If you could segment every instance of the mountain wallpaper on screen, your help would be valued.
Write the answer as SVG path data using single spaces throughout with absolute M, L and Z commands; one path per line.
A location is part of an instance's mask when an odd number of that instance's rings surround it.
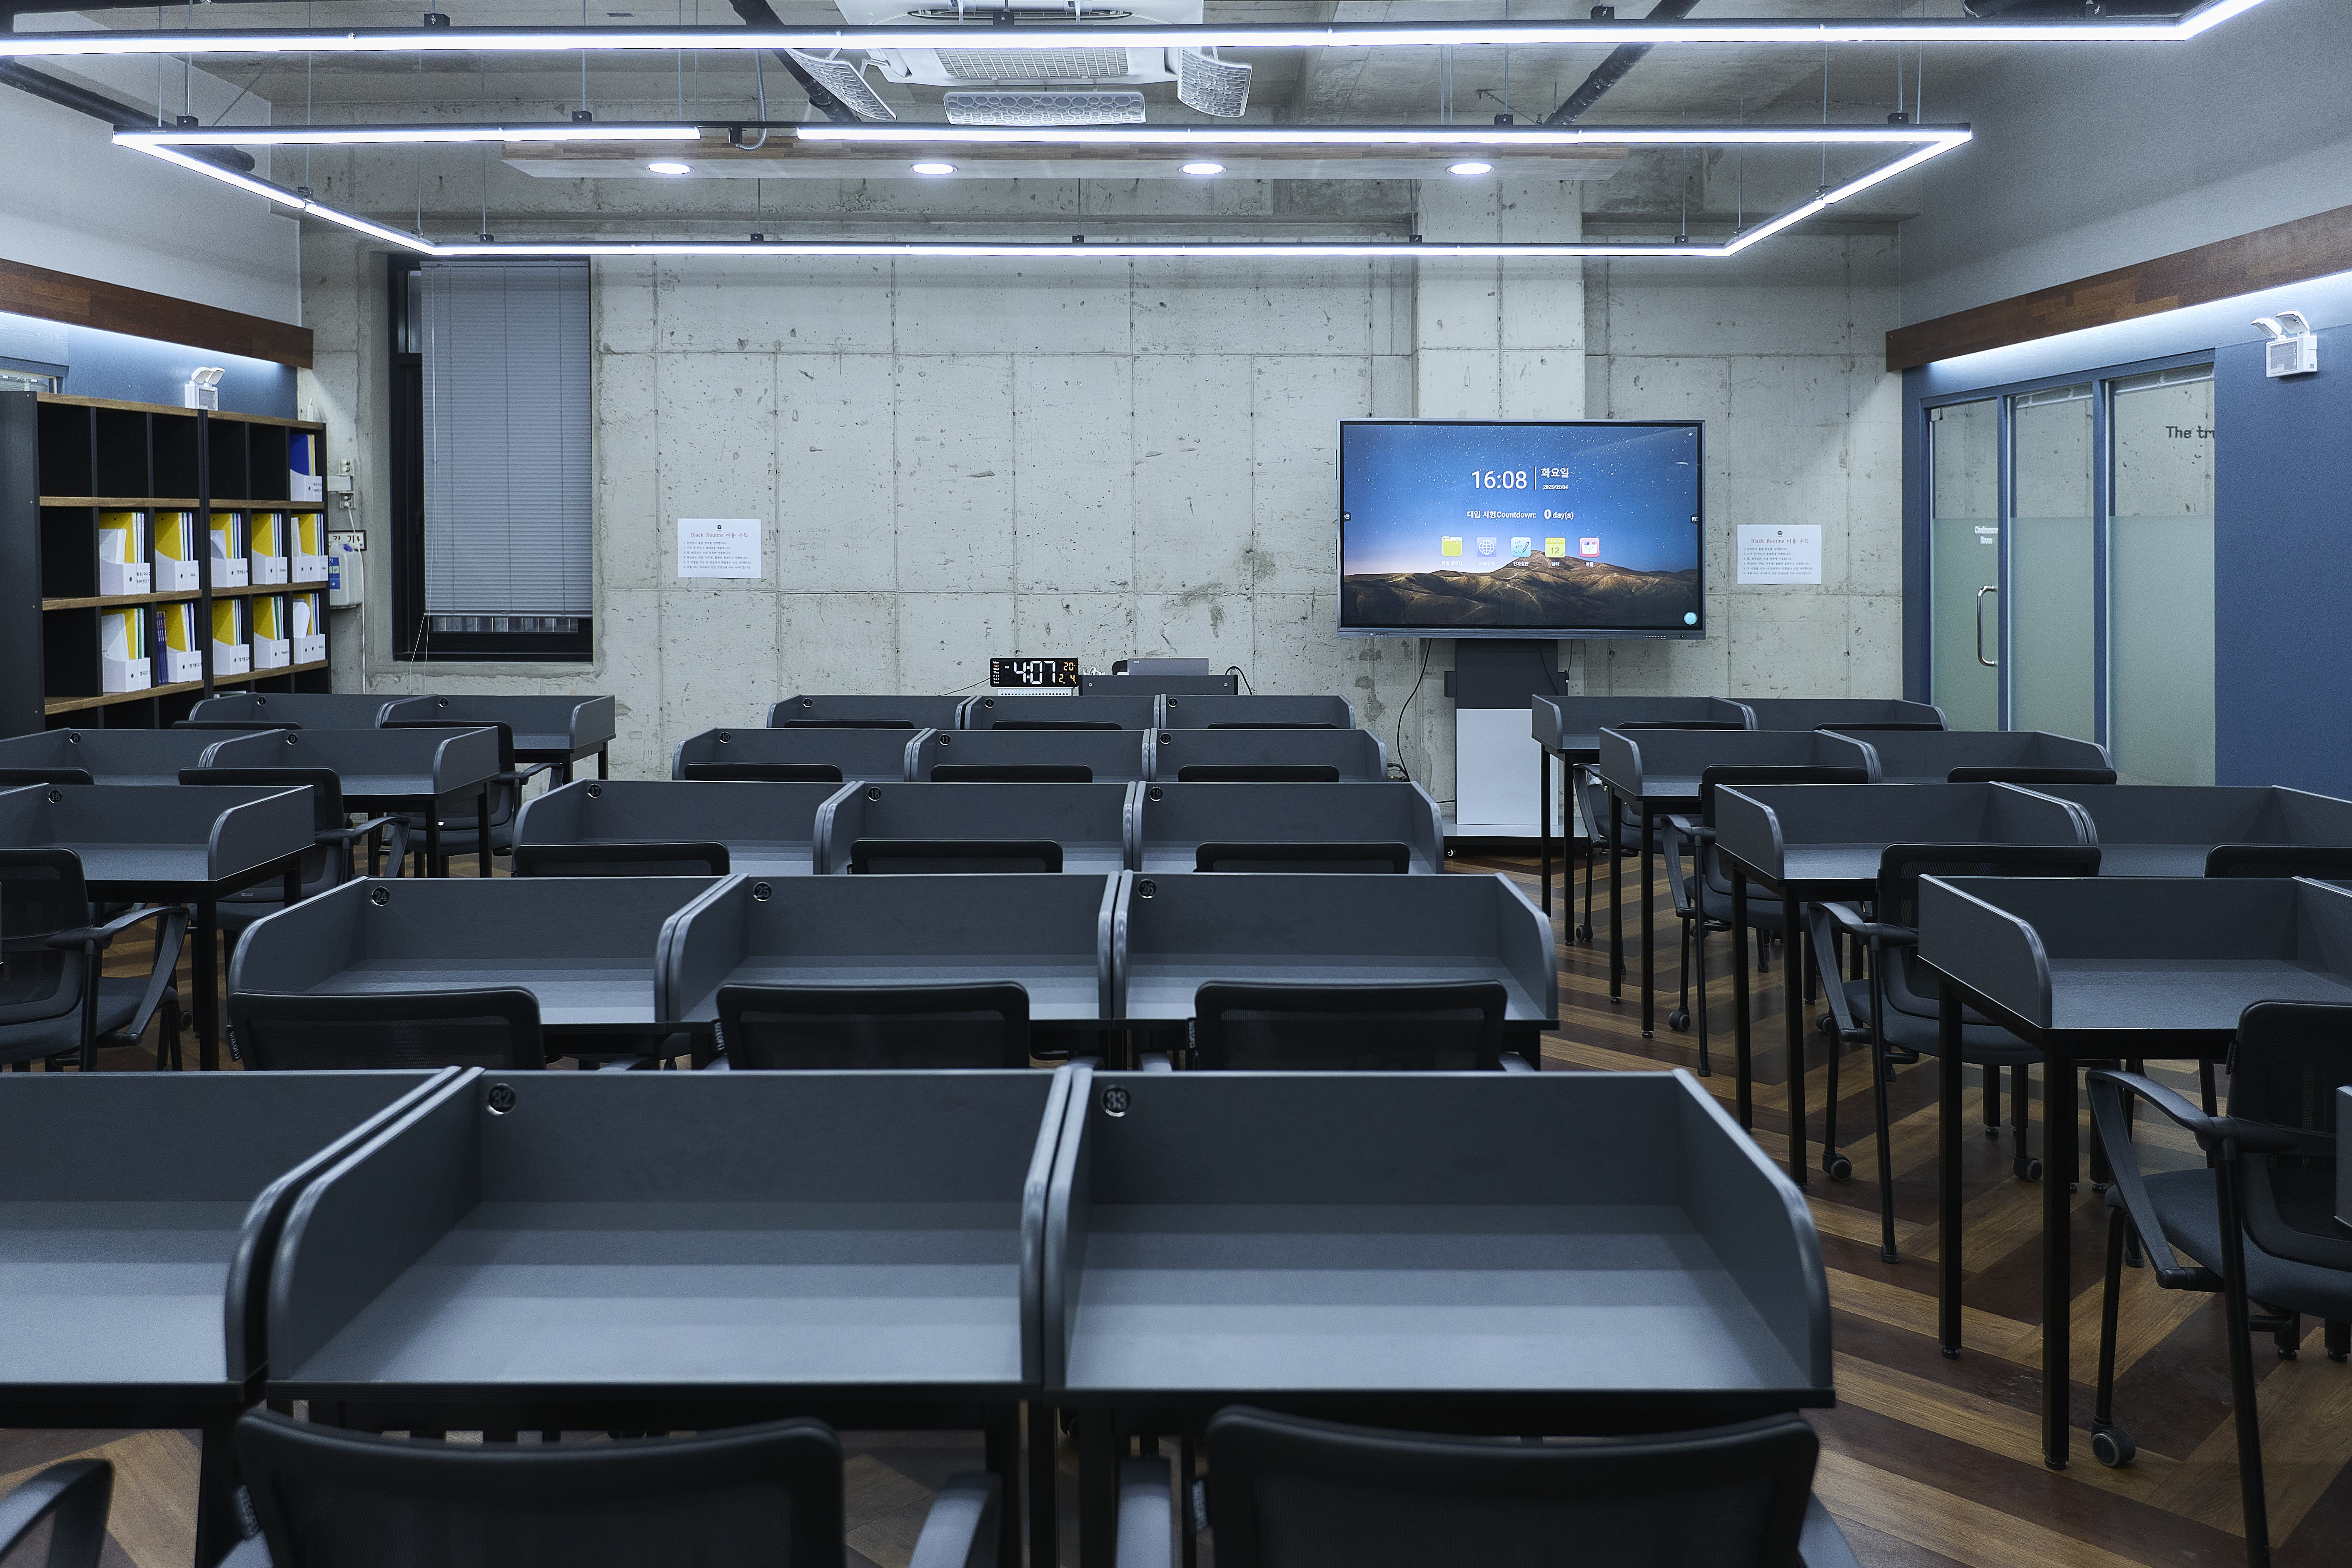
M 1697 572 L 1635 572 L 1598 561 L 1555 559 L 1536 552 L 1488 572 L 1433 572 L 1350 574 L 1342 577 L 1343 626 L 1612 627 L 1664 629 L 1684 626 L 1685 613 L 1697 610 Z

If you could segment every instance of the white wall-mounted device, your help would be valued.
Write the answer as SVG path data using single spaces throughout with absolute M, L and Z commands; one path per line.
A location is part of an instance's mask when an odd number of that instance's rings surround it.
M 2301 311 L 2282 310 L 2274 317 L 2267 316 L 2255 319 L 2252 324 L 2265 333 L 2265 374 L 2272 378 L 2314 374 L 2318 370 L 2318 341 Z
M 184 388 L 184 407 L 216 411 L 219 407 L 218 384 L 225 374 L 225 367 L 200 367 L 193 371 Z

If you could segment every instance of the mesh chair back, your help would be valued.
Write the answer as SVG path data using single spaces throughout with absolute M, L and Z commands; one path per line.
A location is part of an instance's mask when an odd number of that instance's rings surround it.
M 1202 764 L 1179 766 L 1178 782 L 1272 783 L 1340 783 L 1339 768 L 1332 764 L 1244 763 L 1240 764 Z
M 1210 982 L 1196 991 L 1192 1064 L 1202 1070 L 1500 1070 L 1507 993 L 1500 983 L 1331 985 Z
M 342 829 L 349 818 L 341 798 L 340 774 L 331 769 L 297 768 L 244 769 L 198 767 L 179 770 L 180 784 L 250 786 L 287 790 L 308 785 L 312 802 L 314 832 Z M 341 846 L 316 846 L 301 858 L 300 873 L 305 895 L 342 881 L 350 850 Z M 226 901 L 269 903 L 283 902 L 282 888 L 272 882 L 231 895 Z
M 79 951 L 59 951 L 47 945 L 49 936 L 89 925 L 91 916 L 79 857 L 68 849 L 51 847 L 0 849 L 0 1026 L 48 1021 L 73 1012 L 81 1003 L 87 979 L 85 956 Z
M 334 995 L 232 992 L 226 1003 L 230 1024 L 247 1070 L 411 1068 L 476 1066 L 497 1070 L 533 1070 L 545 1065 L 537 999 L 517 987 L 478 990 Z
M 1391 1432 L 1286 1417 L 1235 1405 L 1213 1415 L 1206 1430 L 1210 1514 L 1219 1568 L 1411 1568 L 1461 1560 L 1469 1542 L 1480 1568 L 1794 1568 L 1819 1445 L 1811 1426 L 1794 1415 L 1699 1432 L 1552 1444 Z
M 1409 846 L 1397 842 L 1210 842 L 1197 846 L 1195 870 L 1204 872 L 1290 872 L 1354 874 L 1408 874 L 1412 864 Z
M 898 987 L 723 986 L 717 996 L 719 1028 L 732 1067 L 755 1069 L 1027 1068 L 1030 1060 L 1029 1000 L 1024 987 L 1014 982 L 964 985 L 922 985 Z
M 98 1568 L 105 1547 L 112 1475 L 111 1464 L 101 1460 L 76 1460 L 51 1466 L 0 1499 L 0 1568 Z
M 2352 1271 L 2352 1240 L 2335 1221 L 2338 1127 L 2336 1114 L 2338 1089 L 2352 1082 L 2352 1006 L 2270 1001 L 2254 1004 L 2242 1014 L 2230 1057 L 2230 1118 L 2265 1124 L 2294 1134 L 2291 1152 L 2246 1159 L 2241 1186 L 2247 1237 L 2272 1256 L 2324 1268 Z
M 683 764 L 683 777 L 689 781 L 747 782 L 800 782 L 843 783 L 845 778 L 839 765 L 814 763 L 689 763 Z
M 874 837 L 855 839 L 850 847 L 850 873 L 856 875 L 1031 873 L 1058 873 L 1063 869 L 1063 849 L 1056 841 L 1038 839 L 907 839 Z
M 276 1568 L 733 1568 L 745 1564 L 837 1568 L 844 1554 L 842 1457 L 835 1433 L 821 1422 L 800 1419 L 698 1436 L 521 1447 L 392 1438 L 299 1423 L 261 1409 L 243 1415 L 235 1431 L 235 1449 Z
M 2210 878 L 2309 878 L 2322 879 L 2352 878 L 2352 847 L 2289 845 L 2227 844 L 2214 847 L 2208 854 L 2204 874 Z
M 943 763 L 933 766 L 929 775 L 930 782 L 1010 783 L 1092 783 L 1094 776 L 1090 765 L 1065 763 Z
M 515 845 L 511 855 L 513 877 L 725 876 L 730 872 L 730 852 L 723 844 L 692 842 L 647 842 L 592 844 Z
M 1918 923 L 1918 886 L 1922 877 L 1960 878 L 1981 877 L 2096 876 L 2102 852 L 2095 846 L 2021 846 L 1986 844 L 1891 845 L 1883 850 L 1876 888 L 1875 912 L 1878 921 L 1916 930 Z M 1936 1017 L 1937 985 L 1912 946 L 1895 950 L 1895 961 L 1884 965 L 1886 999 L 1895 1009 L 1916 1016 Z

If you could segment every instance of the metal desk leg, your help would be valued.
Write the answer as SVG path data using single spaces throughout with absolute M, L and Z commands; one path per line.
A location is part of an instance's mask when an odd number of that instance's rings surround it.
M 1539 827 L 1541 909 L 1548 917 L 1551 912 L 1551 876 L 1552 865 L 1550 826 L 1550 752 L 1539 745 Z
M 1961 1350 L 1962 1216 L 1961 1121 L 1963 1117 L 1961 1001 L 1948 984 L 1939 981 L 1938 1066 L 1938 1161 L 1939 1338 L 1941 1352 L 1946 1358 L 1958 1358 Z M 2063 1327 L 2066 1315 L 2062 1311 L 2056 1321 Z M 2049 1336 L 2045 1334 L 2045 1356 Z
M 1654 1023 L 1654 913 L 1653 906 L 1653 882 L 1654 862 L 1651 831 L 1652 815 L 1646 795 L 1639 814 L 1639 859 L 1642 975 L 1641 1018 L 1643 1038 L 1652 1037 Z
M 1802 1188 L 1808 1182 L 1806 1152 L 1809 1136 L 1805 1084 L 1803 997 L 1801 979 L 1805 972 L 1808 934 L 1801 922 L 1797 900 L 1784 893 L 1781 900 L 1785 938 L 1782 980 L 1788 1079 L 1787 1091 L 1789 1112 L 1789 1169 L 1791 1179 Z
M 299 860 L 284 873 L 282 884 L 282 896 L 284 906 L 289 909 L 301 900 L 302 878 Z
M 1744 872 L 1735 863 L 1731 872 L 1731 932 L 1734 943 L 1733 969 L 1737 1117 L 1743 1130 L 1753 1130 L 1752 1038 L 1749 968 L 1748 961 L 1748 884 Z
M 1116 1559 L 1118 1481 L 1121 1444 L 1116 1435 L 1115 1411 L 1094 1406 L 1076 1412 L 1076 1433 L 1079 1453 L 1079 1568 L 1114 1568 Z
M 438 804 L 436 799 L 429 805 L 426 819 L 425 875 L 428 877 L 446 876 L 447 870 L 441 861 Z
M 494 858 L 490 839 L 491 805 L 489 791 L 486 785 L 478 795 L 476 813 L 478 839 L 478 876 L 484 878 L 491 877 Z
M 608 747 L 600 747 L 597 752 L 598 771 L 598 779 L 609 779 L 609 759 Z
M 194 906 L 188 941 L 195 1026 L 198 1037 L 200 1070 L 217 1070 L 219 1067 L 220 1015 L 216 976 L 216 902 L 202 900 Z
M 1694 968 L 1697 1058 L 1696 1076 L 1712 1077 L 1709 1045 L 1708 975 L 1706 954 L 1706 923 L 1702 915 L 1690 922 L 1691 955 Z M 1677 873 L 1670 869 L 1670 877 Z
M 239 1482 L 234 1460 L 231 1433 L 238 1412 L 230 1411 L 217 1418 L 206 1420 L 203 1425 L 200 1449 L 195 1551 L 197 1565 L 216 1563 L 243 1541 L 243 1520 L 236 1495 Z
M 1058 1424 L 1057 1412 L 1051 1406 L 1033 1402 L 1025 1406 L 1029 1563 L 1038 1568 L 1058 1568 L 1058 1517 L 1056 1494 Z M 1013 1568 L 1021 1561 L 1017 1557 L 999 1559 L 1006 1568 Z
M 1023 1503 L 1021 1453 L 1020 1406 L 1015 1403 L 990 1409 L 983 1432 L 985 1468 L 1001 1479 L 1002 1489 L 1000 1507 L 998 1561 L 1004 1565 L 1020 1563 Z
M 2071 1372 L 2071 1222 L 2073 1177 L 2077 1166 L 2077 1098 L 2074 1060 L 2050 1053 L 2045 1056 L 2044 1086 L 2045 1156 L 2042 1186 L 2042 1423 L 2044 1464 L 2053 1469 L 2064 1468 L 2069 1459 Z M 1958 1126 L 1953 1127 L 1953 1142 L 1958 1142 Z
M 1621 871 L 1614 838 L 1619 812 L 1617 797 L 1612 786 L 1605 791 L 1611 839 L 1609 862 L 1610 919 L 1610 996 L 1612 1003 L 1622 1001 L 1622 985 L 1623 974 Z

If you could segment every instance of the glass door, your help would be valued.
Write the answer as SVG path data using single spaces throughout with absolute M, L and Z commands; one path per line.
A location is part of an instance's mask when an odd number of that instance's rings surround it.
M 2108 546 L 2108 742 L 2120 780 L 2204 785 L 2214 783 L 2214 403 L 2210 365 L 2157 372 L 2111 382 Z
M 1931 562 L 1930 565 L 1931 700 L 1942 708 L 1951 729 L 1989 730 L 2000 728 L 1998 665 L 2000 646 L 2000 402 L 1992 398 L 1929 410 Z
M 2006 729 L 2044 731 L 2091 741 L 2099 738 L 2097 544 L 2094 498 L 2095 386 L 2085 384 L 2015 395 L 2011 400 L 2011 469 L 2003 663 L 2007 697 Z

